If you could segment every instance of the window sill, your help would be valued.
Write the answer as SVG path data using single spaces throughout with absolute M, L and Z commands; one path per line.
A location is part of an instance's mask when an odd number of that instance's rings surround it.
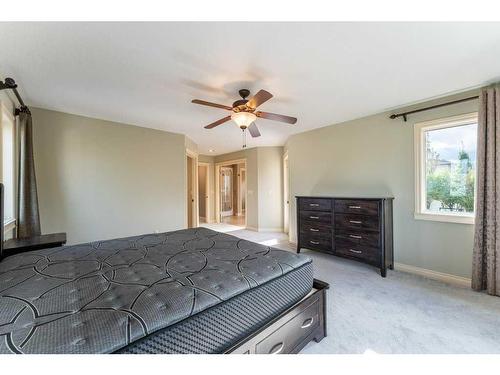
M 4 233 L 12 230 L 16 228 L 16 219 L 12 219 L 4 223 Z
M 465 224 L 474 225 L 474 217 L 470 216 L 450 215 L 443 214 L 421 213 L 414 213 L 414 218 L 417 220 L 422 220 L 442 222 L 450 223 Z

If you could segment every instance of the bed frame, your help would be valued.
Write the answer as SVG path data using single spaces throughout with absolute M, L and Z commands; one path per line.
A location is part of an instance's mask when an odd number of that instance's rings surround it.
M 224 353 L 231 354 L 285 354 L 298 353 L 311 341 L 319 342 L 327 335 L 326 312 L 326 300 L 329 284 L 314 278 L 313 289 L 308 295 L 260 329 L 252 333 L 230 348 Z

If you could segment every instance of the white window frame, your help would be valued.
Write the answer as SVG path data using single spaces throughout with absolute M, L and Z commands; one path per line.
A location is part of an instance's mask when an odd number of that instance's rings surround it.
M 474 197 L 474 213 L 459 214 L 457 213 L 434 213 L 426 210 L 424 206 L 426 199 L 426 178 L 425 173 L 426 153 L 424 149 L 425 145 L 425 131 L 441 129 L 471 124 L 478 121 L 478 113 L 474 112 L 461 115 L 449 117 L 414 124 L 414 142 L 415 164 L 415 207 L 414 218 L 420 220 L 426 220 L 453 223 L 468 224 L 474 224 L 474 218 L 476 207 L 477 177 L 475 182 Z

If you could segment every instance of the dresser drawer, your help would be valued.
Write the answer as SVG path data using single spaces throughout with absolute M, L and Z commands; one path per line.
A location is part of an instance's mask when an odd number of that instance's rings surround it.
M 332 209 L 332 203 L 331 199 L 313 198 L 301 198 L 299 201 L 299 205 L 300 209 L 305 210 L 327 211 L 331 211 Z
M 349 214 L 335 214 L 335 231 L 350 230 L 373 231 L 379 231 L 379 218 L 376 216 L 359 215 Z
M 280 327 L 256 345 L 256 354 L 268 354 L 291 353 L 296 346 L 319 326 L 319 301 L 317 298 L 314 302 L 289 321 Z
M 331 225 L 332 223 L 332 213 L 330 212 L 316 211 L 300 211 L 300 215 L 301 225 L 305 223 L 309 223 L 313 224 L 320 223 L 327 225 Z
M 300 229 L 300 233 L 304 235 L 308 235 L 316 237 L 322 237 L 331 238 L 332 233 L 331 224 L 326 224 L 306 221 L 301 224 Z
M 380 243 L 380 237 L 379 232 L 371 232 L 355 230 L 349 230 L 341 229 L 335 232 L 335 239 L 345 240 L 357 245 L 369 246 L 374 247 L 379 247 Z
M 308 249 L 315 250 L 320 250 L 325 251 L 332 252 L 332 240 L 331 236 L 325 237 L 315 235 L 307 234 L 300 234 L 300 243 L 301 247 Z
M 380 255 L 381 253 L 379 248 L 369 246 L 365 246 L 354 243 L 348 240 L 342 239 L 337 238 L 335 252 L 338 254 L 364 260 L 365 261 L 378 265 L 380 262 Z
M 336 213 L 351 213 L 369 215 L 378 215 L 379 205 L 378 201 L 362 200 L 343 200 L 336 199 L 334 207 Z

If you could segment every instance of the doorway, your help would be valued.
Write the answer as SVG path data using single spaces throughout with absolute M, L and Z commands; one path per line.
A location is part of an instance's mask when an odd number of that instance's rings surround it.
M 187 151 L 186 154 L 186 195 L 187 199 L 186 216 L 186 224 L 187 228 L 192 228 L 198 226 L 198 215 L 197 192 L 198 186 L 197 182 L 198 176 L 197 162 L 197 158 L 195 154 L 191 152 Z
M 283 205 L 284 212 L 283 213 L 284 233 L 289 234 L 289 227 L 290 205 L 290 196 L 289 187 L 290 183 L 289 164 L 288 153 L 285 153 L 283 160 L 283 171 L 284 175 L 283 178 L 283 196 L 284 200 Z
M 216 164 L 216 222 L 226 224 L 230 226 L 246 227 L 247 203 L 247 186 L 246 159 L 230 161 Z
M 233 166 L 227 167 L 222 167 L 220 171 L 220 214 L 222 218 L 229 216 L 234 216 L 234 199 L 233 201 L 234 193 L 233 188 L 234 184 L 233 177 Z
M 198 164 L 198 191 L 199 213 L 199 223 L 210 223 L 211 219 L 209 203 L 209 164 L 200 162 Z
M 238 202 L 238 216 L 245 216 L 246 212 L 246 168 L 242 167 L 240 170 L 239 175 L 239 186 L 240 194 Z

